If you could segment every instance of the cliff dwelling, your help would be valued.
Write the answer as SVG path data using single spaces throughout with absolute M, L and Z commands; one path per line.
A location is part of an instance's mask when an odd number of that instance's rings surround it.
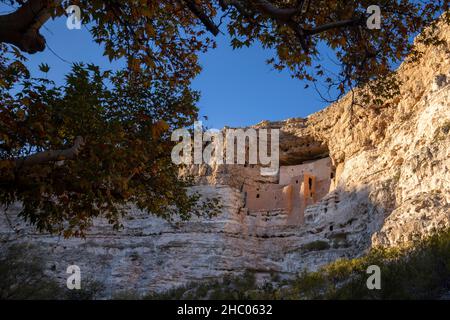
M 335 170 L 332 164 L 331 158 L 327 157 L 322 159 L 307 161 L 298 165 L 281 166 L 279 172 L 278 183 L 262 183 L 258 185 L 251 186 L 247 185 L 244 187 L 245 205 L 249 213 L 273 211 L 285 211 L 288 215 L 288 223 L 293 224 L 302 224 L 303 222 L 305 208 L 317 202 L 335 188 Z

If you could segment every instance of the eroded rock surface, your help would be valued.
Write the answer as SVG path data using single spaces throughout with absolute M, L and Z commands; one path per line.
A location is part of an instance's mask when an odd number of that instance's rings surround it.
M 276 127 L 281 129 L 281 165 L 296 165 L 305 161 L 330 156 L 335 170 L 334 185 L 330 192 L 316 203 L 305 208 L 303 224 L 290 223 L 288 214 L 282 211 L 250 212 L 244 206 L 244 187 L 278 182 L 275 177 L 262 177 L 258 167 L 242 166 L 196 166 L 189 169 L 191 174 L 196 175 L 201 193 L 220 197 L 224 206 L 221 214 L 210 220 L 194 219 L 188 222 L 169 223 L 130 208 L 130 216 L 125 219 L 123 231 L 115 232 L 103 221 L 97 221 L 86 239 L 62 239 L 48 235 L 38 234 L 17 219 L 18 206 L 10 208 L 7 216 L 0 215 L 0 238 L 3 248 L 18 242 L 33 243 L 41 249 L 48 262 L 48 272 L 65 282 L 67 265 L 78 264 L 84 276 L 98 279 L 106 285 L 105 298 L 123 290 L 162 291 L 185 283 L 240 273 L 247 269 L 255 271 L 262 277 L 275 273 L 289 277 L 304 269 L 315 269 L 338 258 L 358 256 L 374 245 L 391 246 L 403 244 L 425 236 L 434 230 L 450 226 L 450 27 L 440 30 L 446 45 L 424 49 L 424 56 L 417 64 L 403 63 L 397 74 L 403 82 L 400 95 L 392 105 L 384 108 L 351 106 L 350 96 L 305 119 L 291 119 L 275 123 L 263 122 L 254 127 Z

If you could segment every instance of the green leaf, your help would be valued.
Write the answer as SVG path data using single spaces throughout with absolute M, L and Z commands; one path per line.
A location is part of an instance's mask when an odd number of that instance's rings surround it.
M 41 72 L 48 73 L 50 69 L 49 65 L 45 63 L 41 63 L 39 66 L 39 69 Z

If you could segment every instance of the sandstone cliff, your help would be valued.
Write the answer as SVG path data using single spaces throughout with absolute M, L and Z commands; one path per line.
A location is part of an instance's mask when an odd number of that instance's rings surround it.
M 439 47 L 423 48 L 424 54 L 418 63 L 405 63 L 398 69 L 398 77 L 402 82 L 401 93 L 392 106 L 383 108 L 351 106 L 350 96 L 305 119 L 291 119 L 275 123 L 263 122 L 257 126 L 281 128 L 282 163 L 291 164 L 330 155 L 336 170 L 336 188 L 317 203 L 306 208 L 304 225 L 291 224 L 286 213 L 282 211 L 250 213 L 244 209 L 243 184 L 257 184 L 273 182 L 274 178 L 261 177 L 257 168 L 240 166 L 192 167 L 190 171 L 198 177 L 198 189 L 205 195 L 221 196 L 223 207 L 221 215 L 210 220 L 194 220 L 187 222 L 169 223 L 130 208 L 130 216 L 125 219 L 123 231 L 113 232 L 104 221 L 97 221 L 86 239 L 62 239 L 49 235 L 37 234 L 17 218 L 18 207 L 9 208 L 7 216 L 0 215 L 0 239 L 2 248 L 17 242 L 34 243 L 47 258 L 49 273 L 65 281 L 68 264 L 79 264 L 83 275 L 103 282 L 107 289 L 104 295 L 108 297 L 121 290 L 160 291 L 191 281 L 198 281 L 242 272 L 248 268 L 263 277 L 276 273 L 288 277 L 304 269 L 314 269 L 337 258 L 358 256 L 372 245 L 392 246 L 410 242 L 450 224 L 450 28 L 446 27 L 440 31 L 446 44 Z

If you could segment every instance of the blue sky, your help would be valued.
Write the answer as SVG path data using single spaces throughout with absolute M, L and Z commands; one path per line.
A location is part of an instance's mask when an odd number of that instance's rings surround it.
M 326 105 L 313 88 L 305 89 L 305 82 L 296 79 L 292 79 L 288 72 L 280 72 L 273 69 L 264 62 L 271 56 L 271 52 L 263 49 L 257 44 L 251 47 L 234 50 L 229 46 L 229 41 L 224 35 L 217 38 L 218 48 L 201 55 L 201 64 L 204 71 L 194 80 L 193 87 L 201 91 L 202 97 L 199 105 L 202 113 L 208 116 L 208 126 L 219 128 L 226 124 L 232 126 L 252 125 L 263 120 L 281 120 L 293 117 L 304 117 L 322 108 Z
M 201 92 L 201 99 L 199 103 L 200 111 L 202 116 L 206 115 L 209 120 L 203 120 L 206 126 L 210 128 L 221 128 L 226 125 L 233 126 L 243 126 L 255 124 L 263 120 L 280 120 L 292 117 L 304 117 L 322 108 L 327 105 L 312 88 L 304 89 L 305 83 L 291 78 L 288 72 L 280 72 L 273 70 L 265 62 L 271 52 L 261 49 L 258 45 L 233 51 L 226 36 L 222 35 L 217 38 L 218 48 L 201 55 L 200 61 L 204 71 L 193 81 L 193 88 Z M 41 32 L 46 38 L 48 46 L 44 52 L 29 56 L 28 66 L 35 76 L 39 75 L 38 67 L 39 63 L 46 63 L 51 66 L 48 78 L 54 80 L 58 83 L 62 82 L 65 74 L 69 71 L 71 62 L 86 62 L 94 63 L 106 69 L 113 69 L 108 59 L 103 56 L 101 47 L 92 41 L 90 34 L 86 28 L 69 30 L 66 26 L 66 17 L 47 22 Z

